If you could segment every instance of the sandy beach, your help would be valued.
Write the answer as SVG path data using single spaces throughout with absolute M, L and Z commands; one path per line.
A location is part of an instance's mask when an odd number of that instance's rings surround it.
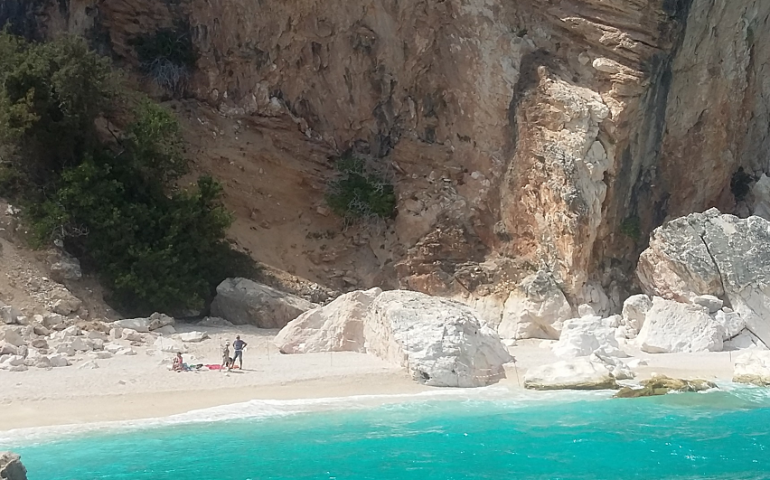
M 438 389 L 421 385 L 411 380 L 403 369 L 386 363 L 374 356 L 347 352 L 297 355 L 282 355 L 271 342 L 277 331 L 243 327 L 224 328 L 208 327 L 210 338 L 200 343 L 187 344 L 189 351 L 184 358 L 188 364 L 215 364 L 220 362 L 220 346 L 238 333 L 248 344 L 243 371 L 224 372 L 204 370 L 178 373 L 168 370 L 173 354 L 156 351 L 151 345 L 134 348 L 138 355 L 96 360 L 99 368 L 78 368 L 93 358 L 86 355 L 70 358 L 74 366 L 52 369 L 31 369 L 25 372 L 0 372 L 0 431 L 22 428 L 163 417 L 199 409 L 244 402 L 253 399 L 274 399 L 279 400 L 340 397 L 358 395 L 386 395 L 419 393 Z M 636 368 L 637 381 L 657 373 L 682 378 L 699 378 L 728 382 L 732 376 L 735 352 L 688 354 L 646 354 L 626 345 L 625 350 L 634 357 L 644 360 L 647 364 Z M 519 388 L 526 369 L 558 361 L 544 342 L 537 340 L 526 340 L 509 349 L 518 361 L 506 367 L 507 377 L 499 384 L 513 390 Z M 198 327 L 182 325 L 178 331 L 202 330 Z

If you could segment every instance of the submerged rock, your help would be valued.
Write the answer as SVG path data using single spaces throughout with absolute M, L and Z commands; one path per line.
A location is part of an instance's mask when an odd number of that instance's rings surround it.
M 718 388 L 715 383 L 705 380 L 690 380 L 676 379 L 665 376 L 657 376 L 650 379 L 640 382 L 642 388 L 625 387 L 621 388 L 614 396 L 616 398 L 634 398 L 663 395 L 672 392 L 698 392 L 715 388 Z

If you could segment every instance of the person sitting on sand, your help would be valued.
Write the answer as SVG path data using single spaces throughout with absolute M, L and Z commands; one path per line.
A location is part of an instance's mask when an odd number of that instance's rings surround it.
M 247 345 L 247 343 L 241 340 L 239 334 L 233 343 L 234 354 L 232 361 L 232 369 L 235 365 L 235 360 L 238 359 L 239 361 L 239 367 L 242 371 L 243 355 L 243 350 Z
M 184 366 L 183 358 L 181 352 L 177 352 L 177 354 L 173 361 L 172 368 L 173 371 L 184 371 L 185 369 L 185 364 Z

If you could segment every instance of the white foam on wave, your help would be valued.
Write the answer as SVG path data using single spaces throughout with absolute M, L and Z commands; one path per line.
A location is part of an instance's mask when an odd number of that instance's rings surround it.
M 315 412 L 325 412 L 359 410 L 389 405 L 397 405 L 406 408 L 417 403 L 446 401 L 457 402 L 503 402 L 509 407 L 525 407 L 533 404 L 558 403 L 608 398 L 611 394 L 607 392 L 590 392 L 560 391 L 540 392 L 517 389 L 512 390 L 504 386 L 496 385 L 472 389 L 448 389 L 434 390 L 412 394 L 370 395 L 308 399 L 278 400 L 256 400 L 196 410 L 170 416 L 124 421 L 115 421 L 17 429 L 0 432 L 0 449 L 55 441 L 76 435 L 117 433 L 121 431 L 164 427 L 179 425 L 218 422 L 246 419 L 266 419 Z

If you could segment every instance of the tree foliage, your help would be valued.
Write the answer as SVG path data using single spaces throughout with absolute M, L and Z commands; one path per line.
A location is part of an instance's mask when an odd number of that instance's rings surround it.
M 144 313 L 159 310 L 170 312 L 202 307 L 218 282 L 231 275 L 250 276 L 253 263 L 231 250 L 224 236 L 232 218 L 221 202 L 222 187 L 210 177 L 201 177 L 194 188 L 176 189 L 176 183 L 188 170 L 178 123 L 171 112 L 143 97 L 134 103 L 118 133 L 97 126 L 107 121 L 120 123 L 114 107 L 128 102 L 109 63 L 88 49 L 82 40 L 67 37 L 47 44 L 28 44 L 8 34 L 0 34 L 0 153 L 5 160 L 0 170 L 0 194 L 15 194 L 25 207 L 34 242 L 42 246 L 57 238 L 65 242 L 66 247 L 98 271 L 113 294 L 116 305 L 129 312 Z

